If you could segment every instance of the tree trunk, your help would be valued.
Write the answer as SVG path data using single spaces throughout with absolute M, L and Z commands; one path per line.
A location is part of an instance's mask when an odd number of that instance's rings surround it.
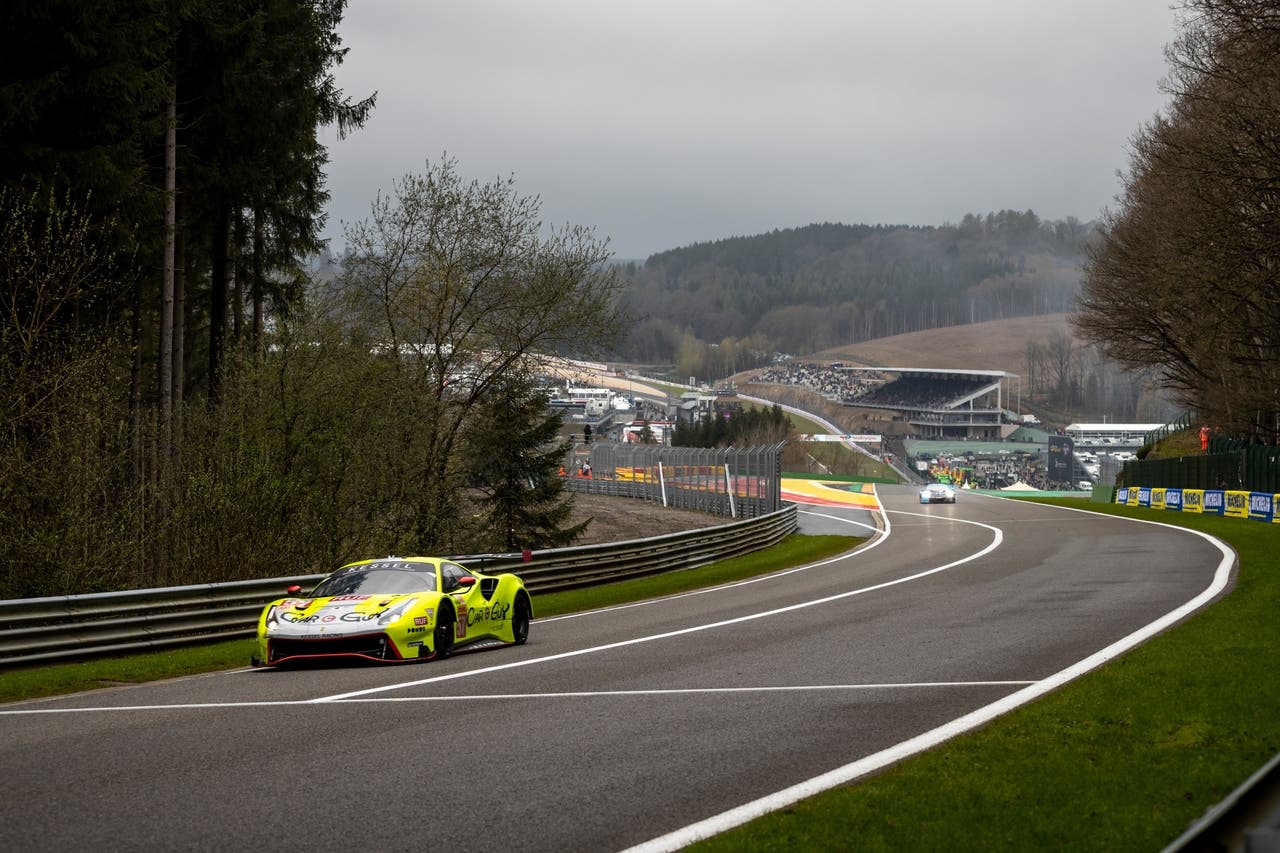
M 239 250 L 244 242 L 244 219 L 239 207 L 232 212 L 233 224 L 226 247 L 228 268 L 231 279 L 228 290 L 230 295 L 233 325 L 231 335 L 238 354 L 242 352 L 244 329 L 243 321 L 244 289 L 245 276 Z
M 145 451 L 143 446 L 141 384 L 142 367 L 141 354 L 141 323 L 140 319 L 141 303 L 141 282 L 139 276 L 134 276 L 134 281 L 131 291 L 131 304 L 130 337 L 131 347 L 129 405 L 133 471 L 135 485 L 143 483 L 144 471 L 143 463 Z
M 208 372 L 209 398 L 216 400 L 220 396 L 223 367 L 222 363 L 225 344 L 229 270 L 226 247 L 228 243 L 230 227 L 230 207 L 223 201 L 215 213 L 211 246 L 211 267 Z
M 158 378 L 160 402 L 158 431 L 159 457 L 163 460 L 169 458 L 172 436 L 171 426 L 173 407 L 173 344 L 175 285 L 176 166 L 176 83 L 171 83 L 169 89 L 165 143 L 164 190 L 164 240 L 160 327 L 160 351 L 158 357 Z
M 264 306 L 263 256 L 264 248 L 264 213 L 262 204 L 259 202 L 254 205 L 253 218 L 252 299 L 251 349 L 255 362 L 261 352 L 264 320 L 263 316 Z
M 174 425 L 175 449 L 180 451 L 183 400 L 185 380 L 185 284 L 186 262 L 186 230 L 182 218 L 185 214 L 185 204 L 180 197 L 175 196 L 176 208 L 175 235 L 173 333 L 172 384 L 172 397 L 174 409 Z

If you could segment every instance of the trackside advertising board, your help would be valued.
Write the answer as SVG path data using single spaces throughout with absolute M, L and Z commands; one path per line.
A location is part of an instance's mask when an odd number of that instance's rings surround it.
M 1250 492 L 1238 491 L 1226 491 L 1224 515 L 1229 517 L 1240 518 L 1249 518 L 1249 512 Z
M 1269 523 L 1280 523 L 1280 513 L 1276 512 L 1280 504 L 1280 494 L 1231 490 L 1172 489 L 1156 487 L 1120 487 L 1115 490 L 1115 503 L 1131 506 L 1141 506 L 1172 511 L 1214 514 L 1237 518 L 1246 518 Z
M 1204 495 L 1204 490 L 1200 489 L 1182 489 L 1182 511 L 1192 513 L 1201 513 L 1203 509 Z
M 1252 519 L 1271 523 L 1274 517 L 1274 494 L 1254 492 L 1249 494 L 1248 517 Z

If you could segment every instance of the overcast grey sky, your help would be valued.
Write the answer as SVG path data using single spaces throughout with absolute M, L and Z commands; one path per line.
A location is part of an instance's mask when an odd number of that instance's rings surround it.
M 352 0 L 339 31 L 350 52 L 337 73 L 339 85 L 355 99 L 377 90 L 378 104 L 365 128 L 341 141 L 328 129 L 331 248 L 342 250 L 341 223 L 366 218 L 375 193 L 447 152 L 465 177 L 486 180 L 513 175 L 522 194 L 541 196 L 544 221 L 593 227 L 619 258 L 640 258 L 681 245 L 820 222 L 938 225 L 972 212 L 1030 208 L 1047 219 L 1094 218 L 1117 198 L 1133 132 L 1167 103 L 1158 85 L 1166 71 L 1163 49 L 1177 34 L 1171 0 L 552 0 Z

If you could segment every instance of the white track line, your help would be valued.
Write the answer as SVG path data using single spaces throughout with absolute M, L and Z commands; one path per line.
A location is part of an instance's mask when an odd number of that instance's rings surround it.
M 1019 687 L 1036 683 L 1028 680 L 984 680 L 980 681 L 966 681 L 824 685 L 786 685 L 720 688 L 681 688 L 525 693 L 470 694 L 436 696 L 392 697 L 385 696 L 328 701 L 324 705 L 361 704 L 436 703 L 582 698 L 657 697 L 715 694 L 778 693 L 911 690 L 936 688 L 1001 687 Z M 35 708 L 0 710 L 0 716 L 25 716 L 88 713 L 160 711 L 216 709 L 246 709 L 280 707 L 319 706 L 312 700 L 266 701 L 81 707 L 77 708 Z
M 663 853 L 676 850 L 734 828 L 766 814 L 785 808 L 801 800 L 844 784 L 935 746 L 946 740 L 984 725 L 997 717 L 1029 702 L 1104 664 L 1185 618 L 1214 599 L 1227 586 L 1235 560 L 1234 552 L 1220 540 L 1196 530 L 1143 519 L 1125 519 L 1163 527 L 1198 536 L 1216 547 L 1222 555 L 1210 585 L 1198 595 L 1159 619 L 1056 674 L 952 721 L 887 749 L 754 801 L 630 848 L 622 853 Z M 1085 510 L 1053 505 L 1053 508 L 1089 513 Z
M 874 532 L 880 531 L 875 525 L 843 518 L 810 510 L 799 510 L 802 514 L 838 521 L 843 523 L 866 528 Z M 880 511 L 883 517 L 884 510 L 881 506 Z M 858 510 L 860 511 L 871 512 L 871 510 Z M 857 509 L 854 506 L 849 509 Z
M 782 693 L 838 691 L 893 690 L 934 688 L 1027 686 L 1037 682 L 1024 680 L 988 680 L 984 681 L 846 684 L 840 685 L 795 685 L 707 688 L 672 688 L 595 691 L 574 691 L 522 694 L 468 694 L 420 697 L 379 697 L 371 699 L 358 699 L 340 700 L 345 703 L 380 702 L 449 702 L 506 699 L 544 699 L 648 696 L 653 697 L 713 694 Z
M 897 579 L 787 606 L 719 621 L 551 655 L 378 687 L 318 698 L 310 701 L 321 703 L 334 701 L 488 674 L 505 670 L 529 666 L 707 631 L 766 618 L 833 602 L 907 583 L 945 571 L 981 558 L 999 547 L 1003 539 L 1003 533 L 999 528 L 970 520 L 947 518 L 950 522 L 975 525 L 992 531 L 992 540 L 987 546 L 961 559 Z
M 848 524 L 872 529 L 875 533 L 871 540 L 855 549 L 852 553 L 847 553 L 814 563 L 774 572 L 764 575 L 656 598 L 537 619 L 534 624 L 539 624 L 583 618 L 629 609 L 645 607 L 680 599 L 708 594 L 759 583 L 769 582 L 797 573 L 819 568 L 848 558 L 854 555 L 860 556 L 882 544 L 890 535 L 892 526 L 882 505 L 879 510 L 882 521 L 880 528 L 837 516 L 814 512 L 804 511 L 808 514 Z
M 284 706 L 309 703 L 342 701 L 341 697 L 324 697 L 319 699 L 233 703 L 206 703 L 163 705 L 109 706 L 80 708 L 30 709 L 0 710 L 0 717 L 38 713 L 66 713 L 121 710 L 143 710 L 251 707 L 279 705 Z M 612 612 L 617 610 L 650 605 L 685 597 L 707 593 L 783 577 L 796 572 L 805 571 L 838 562 L 851 556 L 847 553 L 823 561 L 744 580 L 670 596 L 590 611 L 536 620 L 541 623 Z M 858 549 L 853 553 L 862 554 L 881 544 L 891 532 L 891 524 L 881 505 L 880 509 L 883 530 L 868 543 Z M 478 672 L 488 672 L 513 666 L 526 665 L 605 649 L 613 646 L 597 648 L 483 669 Z M 826 518 L 862 526 L 860 522 L 824 514 L 814 513 Z M 414 685 L 447 678 L 465 677 L 469 672 L 411 683 Z M 249 668 L 234 671 L 238 673 L 252 673 L 258 670 Z M 392 685 L 378 690 L 388 690 L 410 685 Z M 639 642 L 671 635 L 662 635 L 633 641 Z M 58 697 L 49 697 L 38 701 L 56 701 Z

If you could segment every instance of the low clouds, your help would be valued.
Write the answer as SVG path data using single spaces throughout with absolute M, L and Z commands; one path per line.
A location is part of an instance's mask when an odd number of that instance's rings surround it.
M 1127 165 L 1127 139 L 1162 106 L 1163 46 L 1175 37 L 1175 15 L 1166 0 L 1002 2 L 638 2 L 520 2 L 516 0 L 383 0 L 350 5 L 340 30 L 350 54 L 338 73 L 339 86 L 356 99 L 377 89 L 379 103 L 367 127 L 342 142 L 329 136 L 330 237 L 341 250 L 341 220 L 363 219 L 377 190 L 448 151 L 462 172 L 481 180 L 514 173 L 522 192 L 541 196 L 546 221 L 593 226 L 621 258 L 635 258 L 689 243 L 822 221 L 928 224 L 956 221 L 966 212 L 1032 208 L 1046 218 L 1096 217 L 1121 189 L 1115 173 Z

